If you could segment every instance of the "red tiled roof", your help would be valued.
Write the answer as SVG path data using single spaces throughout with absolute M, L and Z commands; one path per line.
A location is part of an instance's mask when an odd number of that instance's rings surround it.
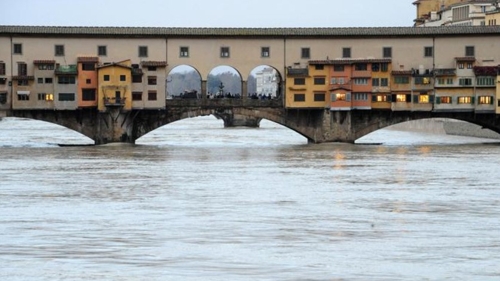
M 36 64 L 54 64 L 56 63 L 55 60 L 34 60 L 33 63 Z
M 410 70 L 395 70 L 391 72 L 393 76 L 394 75 L 411 75 L 412 73 L 412 71 Z
M 13 75 L 12 80 L 34 80 L 34 76 L 14 76 Z
M 79 62 L 96 62 L 96 64 L 99 60 L 99 58 L 98 57 L 88 56 L 89 57 L 85 56 L 81 56 L 83 57 L 78 57 L 77 60 Z
M 470 62 L 474 62 L 476 61 L 475 57 L 456 57 L 456 59 L 455 57 L 456 61 L 463 61 Z
M 359 63 L 389 63 L 393 60 L 389 59 L 377 59 L 371 58 L 373 59 L 366 59 L 363 58 L 359 59 L 345 59 L 325 60 L 313 60 L 309 61 L 309 64 L 312 65 L 322 64 L 325 65 L 332 65 Z
M 167 62 L 165 61 L 144 61 L 140 63 L 143 67 L 147 67 L 151 66 L 156 67 L 165 67 L 167 66 Z

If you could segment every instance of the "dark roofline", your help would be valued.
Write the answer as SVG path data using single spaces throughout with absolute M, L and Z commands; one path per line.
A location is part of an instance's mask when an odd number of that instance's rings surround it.
M 395 37 L 463 36 L 464 35 L 500 35 L 500 26 L 448 26 L 417 28 L 418 27 L 359 27 L 337 28 L 189 28 L 167 27 L 93 27 L 59 26 L 14 26 L 0 25 L 0 36 L 28 36 L 87 37 L 150 37 L 154 38 L 177 37 L 283 37 L 285 38 L 294 37 Z

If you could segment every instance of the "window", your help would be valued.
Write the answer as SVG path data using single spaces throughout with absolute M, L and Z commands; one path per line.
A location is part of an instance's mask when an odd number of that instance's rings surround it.
M 478 100 L 478 104 L 493 104 L 493 97 L 489 96 L 480 96 Z
M 148 47 L 146 46 L 139 46 L 138 49 L 138 56 L 141 57 L 148 57 Z
M 65 45 L 55 45 L 55 56 L 63 56 L 65 55 L 64 46 Z
M 387 72 L 388 70 L 388 63 L 381 63 L 380 67 L 381 65 L 381 71 L 383 72 Z
M 433 47 L 424 47 L 424 57 L 432 57 L 433 55 Z
M 29 101 L 29 95 L 27 94 L 18 94 L 17 96 L 19 101 Z
M 45 78 L 45 84 L 52 84 L 53 82 L 53 78 Z
M 132 75 L 132 83 L 142 83 L 142 75 Z
M 378 72 L 380 69 L 380 64 L 378 63 L 374 63 L 371 65 L 372 71 L 373 72 Z
M 381 79 L 380 84 L 380 86 L 385 87 L 389 86 L 388 85 L 388 78 L 381 78 L 380 81 Z
M 453 84 L 453 80 L 455 79 L 452 78 L 448 78 L 447 77 L 446 82 L 448 85 L 452 85 Z
M 472 97 L 468 96 L 461 96 L 463 97 L 458 97 L 458 104 L 472 104 Z
M 189 57 L 189 47 L 180 47 L 180 57 Z
M 148 76 L 148 85 L 157 85 L 157 77 L 155 76 Z
M 75 101 L 75 94 L 73 93 L 59 93 L 58 97 L 58 101 Z
M 73 76 L 62 76 L 58 77 L 58 84 L 75 84 L 75 77 Z
M 337 72 L 344 72 L 345 66 L 343 65 L 334 65 L 334 71 Z
M 305 94 L 294 94 L 294 102 L 305 102 Z
M 54 70 L 54 64 L 39 64 L 38 67 L 39 70 Z
M 372 86 L 379 86 L 379 79 L 377 78 L 373 78 L 372 81 Z
M 368 99 L 368 94 L 366 93 L 355 93 L 354 96 L 354 100 L 363 101 L 367 101 Z
M 315 65 L 315 70 L 324 70 L 324 65 L 320 64 L 316 64 L 318 65 Z
M 305 78 L 294 78 L 294 85 L 305 85 Z
M 82 100 L 85 101 L 95 101 L 96 99 L 96 89 L 82 89 Z
M 429 95 L 425 94 L 422 94 L 418 96 L 418 103 L 429 103 Z
M 148 99 L 149 101 L 153 101 L 157 100 L 157 92 L 155 91 L 148 91 Z
M 473 68 L 473 64 L 469 62 L 468 64 L 467 62 L 467 69 L 472 69 Z
M 270 57 L 270 47 L 262 47 L 261 50 L 261 57 L 266 57 L 264 58 Z
M 388 98 L 387 99 L 387 95 L 379 95 L 375 96 L 375 101 L 378 102 L 387 102 Z
M 18 80 L 18 86 L 28 86 L 29 84 L 28 80 L 24 79 L 20 80 Z
M 301 58 L 304 59 L 309 59 L 310 57 L 310 48 L 301 48 Z
M 0 63 L 0 75 L 4 75 L 6 74 L 5 63 L 1 62 Z
M 466 46 L 465 49 L 465 56 L 470 57 L 474 57 L 475 55 L 475 47 L 473 46 Z
M 417 85 L 425 85 L 430 84 L 430 78 L 426 77 L 415 77 L 414 79 L 414 83 Z
M 13 46 L 13 54 L 22 54 L 22 44 L 18 43 L 14 43 Z
M 41 101 L 53 101 L 54 97 L 53 98 L 53 94 L 42 93 L 38 93 L 38 100 Z
M 397 94 L 396 97 L 396 102 L 407 102 L 407 95 L 405 94 Z
M 228 47 L 221 47 L 220 50 L 220 55 L 222 58 L 226 58 L 230 57 L 230 48 Z
M 104 75 L 103 78 L 104 81 L 110 81 L 110 75 Z
M 355 70 L 358 71 L 365 71 L 369 68 L 367 68 L 367 64 L 363 63 L 359 63 L 354 65 L 355 66 Z
M 383 47 L 383 58 L 391 58 L 392 56 L 392 47 Z
M 126 75 L 120 75 L 120 81 L 126 81 Z
M 44 80 L 44 78 L 37 78 L 37 83 L 39 84 L 43 84 Z
M 26 76 L 27 74 L 27 64 L 25 63 L 18 63 L 18 76 Z
M 148 66 L 147 70 L 148 68 L 148 71 L 156 71 L 157 69 L 157 67 L 155 66 Z
M 8 79 L 5 78 L 0 78 L 0 85 L 5 85 L 6 84 L 6 80 Z
M 459 69 L 464 69 L 464 63 L 463 62 L 459 62 L 457 65 Z
M 495 84 L 495 80 L 497 80 L 493 77 L 478 77 L 477 80 L 477 85 L 482 86 L 494 86 Z
M 142 92 L 132 92 L 132 100 L 135 101 L 141 101 L 142 99 Z
M 452 103 L 452 97 L 450 96 L 441 96 L 443 97 L 438 97 L 437 102 L 437 103 L 450 104 Z
M 91 79 L 86 79 L 86 84 L 91 84 Z
M 460 78 L 459 81 L 459 85 L 462 86 L 471 86 L 472 84 L 472 79 L 470 78 Z
M 368 80 L 370 79 L 366 78 L 354 78 L 353 81 L 355 85 L 368 85 Z
M 342 57 L 345 58 L 351 58 L 351 48 L 349 47 L 344 47 L 342 50 Z
M 5 92 L 1 92 L 0 95 L 0 104 L 5 104 L 7 101 L 7 93 Z
M 98 51 L 97 49 L 98 56 L 107 56 L 107 46 L 102 45 L 97 47 Z
M 410 84 L 410 77 L 404 76 L 394 76 L 394 84 Z
M 314 101 L 317 102 L 324 102 L 325 100 L 325 93 L 314 93 Z
M 95 69 L 95 64 L 93 63 L 83 63 L 82 66 L 82 70 L 85 71 L 94 71 Z
M 325 77 L 314 77 L 314 85 L 325 85 Z
M 347 94 L 345 93 L 337 93 L 333 95 L 332 96 L 332 101 L 347 101 Z

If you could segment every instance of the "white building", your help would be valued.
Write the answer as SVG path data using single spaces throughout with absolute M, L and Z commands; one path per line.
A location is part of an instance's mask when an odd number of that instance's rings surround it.
M 416 25 L 419 27 L 448 26 L 482 26 L 486 25 L 485 17 L 487 13 L 494 11 L 498 8 L 491 0 L 472 0 L 468 1 L 465 1 L 447 6 L 441 6 L 440 10 L 436 11 L 431 11 L 421 24 Z

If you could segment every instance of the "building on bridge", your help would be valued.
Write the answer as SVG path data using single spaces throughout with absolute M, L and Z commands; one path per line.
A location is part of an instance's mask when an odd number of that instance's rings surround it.
M 156 28 L 67 27 L 0 26 L 0 116 L 29 116 L 36 119 L 48 119 L 51 111 L 62 116 L 49 117 L 58 122 L 75 112 L 77 123 L 66 125 L 80 131 L 91 129 L 83 125 L 85 118 L 100 118 L 106 122 L 98 126 L 99 130 L 110 128 L 104 135 L 95 129 L 81 132 L 101 142 L 132 140 L 154 128 L 150 126 L 135 127 L 134 118 L 152 121 L 145 112 L 155 112 L 155 118 L 164 118 L 156 126 L 198 114 L 218 114 L 226 117 L 232 109 L 240 108 L 237 114 L 255 114 L 255 118 L 269 118 L 276 122 L 291 126 L 284 118 L 293 112 L 311 119 L 303 124 L 296 120 L 302 134 L 315 141 L 335 139 L 340 136 L 307 128 L 305 124 L 328 124 L 323 118 L 340 118 L 339 112 L 407 112 L 500 114 L 500 97 L 498 69 L 500 62 L 500 26 L 455 26 L 420 28 L 408 27 L 366 28 Z M 166 99 L 166 78 L 169 72 L 177 66 L 191 66 L 200 74 L 201 96 L 199 100 L 179 101 Z M 207 99 L 207 80 L 211 71 L 220 65 L 231 66 L 241 77 L 242 98 L 229 101 Z M 263 66 L 277 79 L 276 90 L 280 100 L 262 101 L 248 101 L 247 80 L 253 70 Z M 348 141 L 370 130 L 364 130 L 347 136 Z M 195 108 L 197 113 L 183 113 L 183 107 Z M 258 107 L 269 108 L 269 112 L 254 109 Z M 173 111 L 178 109 L 178 115 L 170 116 Z

